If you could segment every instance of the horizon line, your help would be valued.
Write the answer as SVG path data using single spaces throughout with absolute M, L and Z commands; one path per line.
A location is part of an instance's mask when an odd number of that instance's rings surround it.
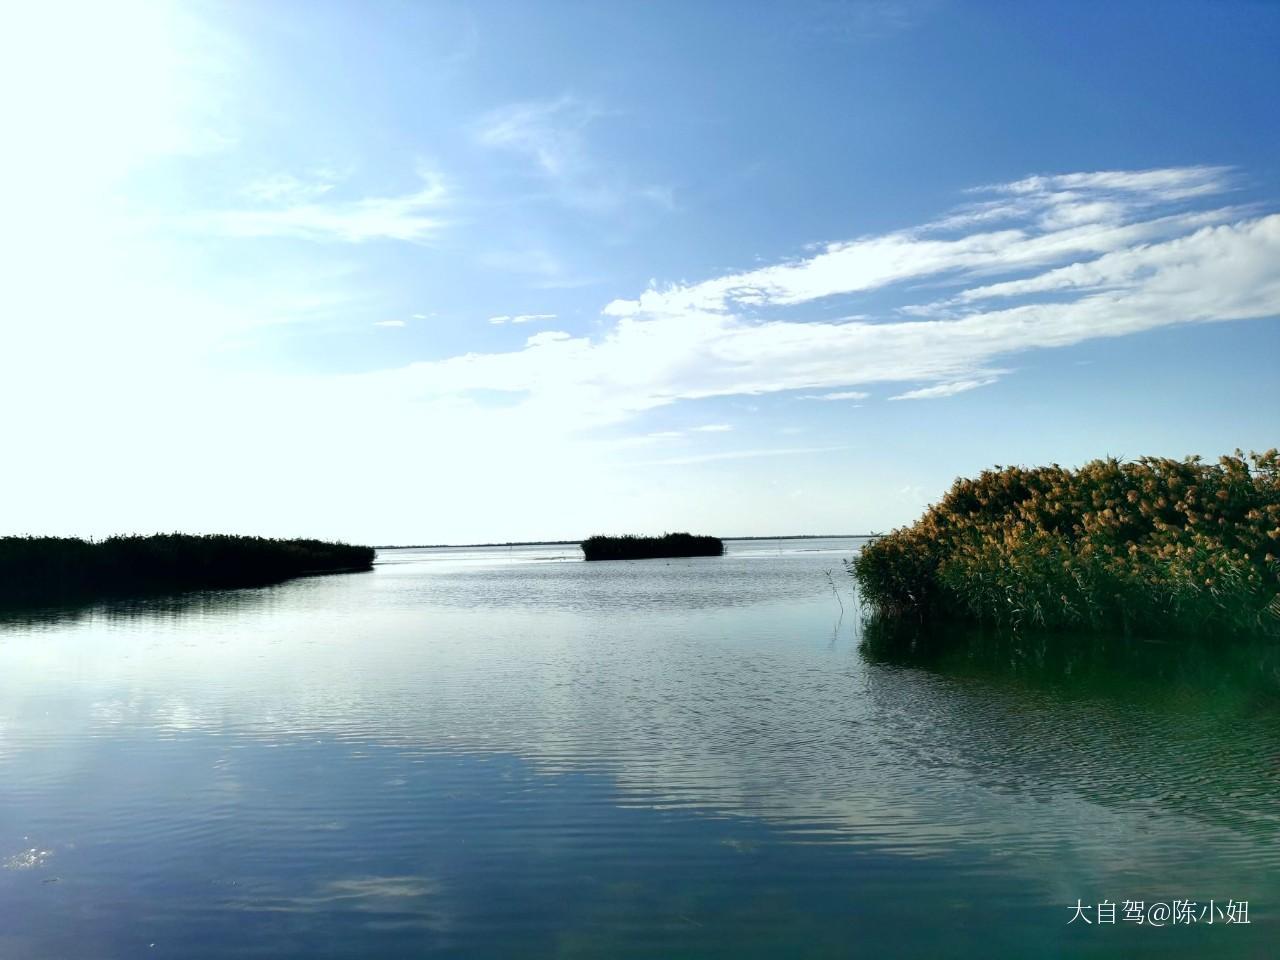
M 477 547 L 551 546 L 581 545 L 582 539 L 568 539 L 566 540 L 545 540 L 469 543 L 458 543 L 374 545 L 375 550 L 460 548 Z M 867 533 L 812 534 L 721 537 L 721 541 L 801 540 L 812 539 L 850 539 L 874 537 L 880 535 L 873 532 Z

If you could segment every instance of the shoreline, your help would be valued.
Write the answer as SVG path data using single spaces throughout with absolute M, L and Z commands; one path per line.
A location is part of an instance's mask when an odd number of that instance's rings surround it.
M 544 540 L 474 543 L 409 544 L 393 545 L 375 545 L 374 550 L 429 549 L 534 546 L 574 546 L 582 544 L 582 539 L 564 539 L 560 540 Z M 875 533 L 842 533 L 838 534 L 816 534 L 773 536 L 743 536 L 718 538 L 725 542 L 741 542 L 779 540 L 856 539 L 867 539 L 880 535 Z
M 273 585 L 299 577 L 371 571 L 377 553 L 372 547 L 308 539 L 279 539 L 231 535 L 157 534 L 113 537 L 98 541 L 56 537 L 0 537 L 0 605 L 7 609 L 203 590 L 238 589 Z

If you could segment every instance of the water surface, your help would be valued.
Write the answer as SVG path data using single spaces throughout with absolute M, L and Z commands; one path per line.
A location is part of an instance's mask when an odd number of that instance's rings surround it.
M 564 546 L 384 551 L 373 573 L 312 578 L 274 587 L 6 617 L 0 633 L 0 957 L 422 957 L 1271 956 L 1280 880 L 1280 720 L 1275 665 L 1266 657 L 1118 642 L 1046 646 L 966 642 L 941 653 L 861 643 L 854 599 L 841 565 L 857 541 L 731 541 L 727 557 L 586 564 Z M 1069 925 L 1076 904 L 1103 901 L 1248 900 L 1250 925 Z

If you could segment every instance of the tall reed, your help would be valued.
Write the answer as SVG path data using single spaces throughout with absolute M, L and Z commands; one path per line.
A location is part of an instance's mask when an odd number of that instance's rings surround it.
M 95 542 L 72 538 L 42 537 L 0 537 L 0 601 L 10 606 L 53 601 L 183 589 L 251 586 L 278 582 L 301 574 L 370 569 L 374 558 L 374 548 L 306 539 L 283 539 L 222 535 L 190 535 L 174 533 L 149 536 L 118 536 Z
M 580 545 L 587 561 L 606 560 L 667 558 L 705 556 L 721 556 L 724 552 L 723 542 L 718 538 L 710 536 L 698 536 L 682 532 L 666 534 L 660 537 L 627 535 L 623 536 L 611 536 L 597 535 L 583 541 Z
M 879 614 L 928 621 L 960 619 L 1010 628 L 1086 629 L 1163 634 L 1217 631 L 1225 634 L 1280 637 L 1280 455 L 1273 449 L 1263 454 L 1222 456 L 1216 463 L 1148 457 L 1129 462 L 1101 459 L 1074 470 L 1054 465 L 1036 468 L 998 467 L 972 479 L 958 479 L 944 498 L 916 522 L 869 543 L 851 565 L 864 600 Z

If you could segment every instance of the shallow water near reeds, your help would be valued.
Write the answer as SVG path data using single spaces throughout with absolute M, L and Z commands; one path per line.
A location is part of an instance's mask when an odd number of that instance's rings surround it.
M 1269 652 L 1117 639 L 1004 642 L 973 637 L 910 647 L 863 633 L 842 562 L 859 547 L 855 540 L 729 542 L 727 557 L 585 564 L 566 546 L 384 551 L 373 573 L 310 578 L 272 587 L 3 617 L 0 629 L 0 957 L 783 957 L 1272 956 L 1280 907 L 1280 674 Z M 1197 923 L 1139 924 L 1123 917 L 1123 901 L 1196 901 Z M 1115 924 L 1072 922 L 1076 905 L 1120 904 Z M 1248 901 L 1248 924 L 1225 923 L 1227 901 Z

